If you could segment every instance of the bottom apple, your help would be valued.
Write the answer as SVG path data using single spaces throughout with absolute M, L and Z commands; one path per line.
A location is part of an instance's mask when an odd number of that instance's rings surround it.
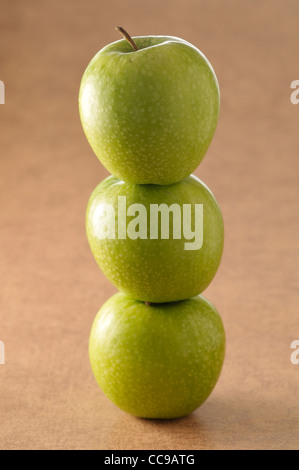
M 201 296 L 179 302 L 164 304 L 148 304 L 133 299 L 122 293 L 118 293 L 109 299 L 100 310 L 94 322 L 91 332 L 89 350 L 91 365 L 98 384 L 109 399 L 121 409 L 137 417 L 156 419 L 168 419 L 181 417 L 190 413 L 196 409 L 209 397 L 219 378 L 225 356 L 225 333 L 221 318 L 213 305 Z

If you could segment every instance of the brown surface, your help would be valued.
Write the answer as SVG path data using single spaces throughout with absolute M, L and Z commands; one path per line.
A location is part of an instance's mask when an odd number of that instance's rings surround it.
M 290 363 L 290 342 L 299 338 L 298 228 L 299 158 L 298 127 L 299 107 L 290 104 L 290 82 L 298 78 L 299 4 L 296 0 L 238 0 L 181 0 L 121 1 L 76 0 L 20 1 L 2 0 L 0 20 L 0 79 L 6 83 L 6 104 L 0 107 L 1 196 L 0 227 L 1 256 L 0 269 L 0 339 L 6 343 L 7 364 L 0 367 L 0 447 L 4 449 L 93 449 L 148 449 L 299 448 L 298 428 L 299 418 L 298 398 L 299 368 Z M 222 268 L 206 294 L 219 308 L 226 326 L 228 345 L 226 362 L 220 382 L 208 402 L 191 416 L 172 422 L 155 422 L 136 419 L 120 411 L 106 399 L 95 383 L 90 370 L 87 352 L 89 331 L 97 310 L 115 290 L 99 271 L 89 251 L 84 231 L 85 207 L 91 191 L 107 174 L 87 144 L 78 118 L 77 95 L 81 75 L 89 60 L 100 47 L 119 38 L 113 27 L 121 23 L 133 34 L 168 34 L 180 36 L 199 46 L 210 58 L 219 76 L 222 93 L 222 113 L 216 137 L 204 162 L 196 173 L 212 188 L 222 207 L 226 225 L 226 244 Z

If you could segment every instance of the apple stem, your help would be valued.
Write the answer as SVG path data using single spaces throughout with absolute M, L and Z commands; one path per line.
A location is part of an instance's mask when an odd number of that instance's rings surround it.
M 115 29 L 122 34 L 127 41 L 128 41 L 135 51 L 137 51 L 139 50 L 135 42 L 134 41 L 124 28 L 120 27 L 116 27 Z
M 151 303 L 149 302 L 145 302 L 146 307 L 147 306 L 151 306 Z

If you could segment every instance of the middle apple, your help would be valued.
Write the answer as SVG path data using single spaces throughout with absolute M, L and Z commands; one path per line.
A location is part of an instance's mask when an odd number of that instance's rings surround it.
M 221 211 L 213 195 L 204 183 L 193 175 L 180 182 L 169 186 L 137 185 L 123 182 L 112 175 L 99 184 L 92 194 L 88 205 L 86 222 L 87 234 L 91 250 L 99 266 L 107 278 L 121 291 L 136 299 L 153 303 L 173 302 L 193 297 L 204 291 L 214 278 L 220 263 L 223 249 L 224 233 L 223 221 Z

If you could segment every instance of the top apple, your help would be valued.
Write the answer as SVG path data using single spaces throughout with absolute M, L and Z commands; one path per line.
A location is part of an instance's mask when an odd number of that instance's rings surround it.
M 79 97 L 80 116 L 85 134 L 92 148 L 101 162 L 113 175 L 126 182 L 138 184 L 158 184 L 163 185 L 175 183 L 190 175 L 203 159 L 212 140 L 218 120 L 220 97 L 218 81 L 213 69 L 206 57 L 193 45 L 179 38 L 167 36 L 149 36 L 132 38 L 137 50 L 125 39 L 117 41 L 105 47 L 97 53 L 88 66 L 82 78 Z

